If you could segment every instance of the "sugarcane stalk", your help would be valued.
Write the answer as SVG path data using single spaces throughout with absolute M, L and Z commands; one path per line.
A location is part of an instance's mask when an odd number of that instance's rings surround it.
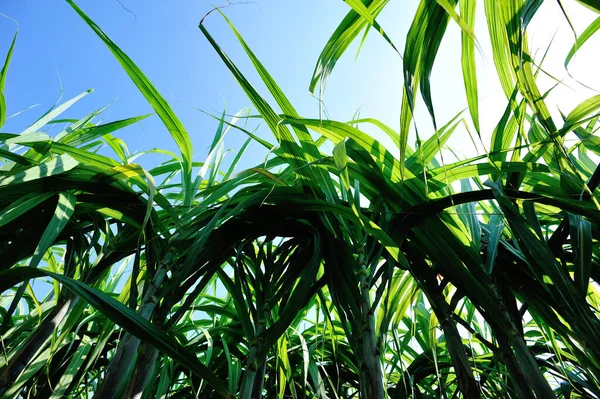
M 142 344 L 140 347 L 133 375 L 124 394 L 124 398 L 141 399 L 143 393 L 153 373 L 158 355 L 158 350 L 150 345 Z
M 120 342 L 116 352 L 109 366 L 104 379 L 99 389 L 93 397 L 97 399 L 107 399 L 115 397 L 125 382 L 132 366 L 134 366 L 136 355 L 140 344 L 140 340 L 131 334 L 126 332 Z M 145 294 L 138 312 L 140 316 L 147 320 L 149 320 L 157 304 L 156 293 L 162 284 L 166 276 L 166 268 L 162 263 L 157 269 L 153 279 Z
M 250 399 L 262 397 L 262 391 L 264 382 L 266 359 L 257 359 L 257 355 L 260 350 L 260 335 L 265 331 L 266 323 L 265 319 L 266 315 L 264 304 L 262 298 L 257 298 L 257 322 L 255 328 L 255 336 L 250 348 L 246 367 L 240 391 L 240 399 Z
M 384 399 L 385 395 L 380 357 L 380 353 L 375 332 L 375 322 L 373 312 L 371 309 L 370 286 L 367 280 L 367 267 L 364 252 L 359 252 L 359 262 L 360 268 L 359 277 L 359 281 L 361 292 L 361 301 L 360 305 L 363 324 L 363 328 L 361 334 L 361 341 L 363 357 L 363 367 L 361 367 L 361 381 L 367 386 L 361 387 L 362 395 L 365 399 Z
M 480 388 L 475 378 L 466 352 L 455 321 L 452 317 L 452 313 L 440 288 L 435 279 L 435 275 L 430 275 L 423 280 L 428 290 L 424 290 L 430 302 L 433 311 L 438 319 L 443 330 L 446 342 L 458 383 L 459 390 L 461 391 L 465 399 L 477 399 L 481 398 Z
M 12 386 L 26 366 L 45 345 L 51 336 L 53 332 L 57 330 L 64 320 L 71 309 L 75 306 L 79 299 L 79 297 L 70 294 L 66 294 L 57 304 L 44 319 L 27 341 L 10 360 L 3 370 L 0 371 L 0 397 L 4 394 L 8 388 Z

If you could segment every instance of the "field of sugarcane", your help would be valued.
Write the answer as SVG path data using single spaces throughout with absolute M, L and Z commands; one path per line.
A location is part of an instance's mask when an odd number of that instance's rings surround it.
M 318 91 L 350 45 L 370 30 L 397 50 L 403 61 L 402 109 L 397 129 L 367 117 L 346 123 L 318 116 L 302 117 L 231 22 L 218 9 L 209 16 L 228 24 L 263 82 L 251 83 L 201 22 L 199 29 L 241 88 L 271 139 L 262 139 L 244 123 L 244 114 L 216 116 L 214 140 L 204 163 L 194 159 L 190 136 L 164 97 L 137 66 L 72 0 L 66 0 L 114 57 L 154 110 L 154 115 L 99 123 L 100 109 L 75 120 L 61 115 L 88 92 L 53 107 L 18 134 L 3 131 L 7 107 L 3 92 L 17 38 L 1 38 L 0 47 L 7 54 L 0 75 L 0 398 L 9 398 L 423 398 L 600 398 L 600 208 L 599 125 L 600 95 L 580 99 L 580 104 L 553 119 L 537 81 L 545 57 L 529 53 L 527 29 L 542 0 L 421 0 L 403 48 L 397 48 L 376 20 L 389 0 L 345 0 L 350 9 L 326 43 L 316 64 L 309 90 Z M 459 126 L 468 126 L 476 140 L 481 135 L 476 60 L 478 49 L 473 27 L 476 15 L 485 15 L 495 70 L 506 98 L 504 113 L 483 145 L 486 153 L 469 158 L 452 158 L 446 144 Z M 458 24 L 461 31 L 460 57 L 468 109 L 449 121 L 435 120 L 429 79 L 448 24 Z M 118 131 L 146 117 L 160 118 L 165 128 L 160 133 L 180 149 L 166 161 L 144 170 L 126 150 Z M 425 107 L 434 121 L 434 131 L 419 131 L 415 146 L 408 143 L 416 107 Z M 248 137 L 231 162 L 223 163 L 223 135 L 232 128 Z M 565 65 L 600 27 L 600 18 L 587 27 L 578 27 Z M 249 168 L 240 168 L 248 144 L 264 146 L 265 161 Z M 368 124 L 395 145 L 387 148 L 365 129 Z M 586 0 L 591 14 L 600 12 L 598 1 Z M 33 280 L 46 282 L 48 290 L 32 289 Z M 58 124 L 63 130 L 50 136 L 46 130 Z M 100 148 L 112 148 L 114 156 L 101 155 Z M 256 83 L 269 92 L 258 92 Z

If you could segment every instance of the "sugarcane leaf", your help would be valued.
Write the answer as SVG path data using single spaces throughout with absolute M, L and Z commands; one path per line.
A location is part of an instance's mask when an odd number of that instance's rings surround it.
M 3 292 L 21 281 L 47 276 L 58 281 L 112 321 L 142 341 L 150 344 L 199 376 L 204 379 L 224 397 L 233 398 L 225 383 L 221 380 L 207 367 L 198 360 L 196 356 L 187 350 L 173 338 L 155 325 L 149 322 L 130 308 L 102 292 L 79 281 L 40 269 L 28 267 L 18 267 L 0 273 L 0 291 Z
M 4 93 L 5 87 L 6 78 L 12 55 L 17 37 L 17 31 L 14 36 L 9 49 L 3 66 L 0 72 L 0 128 L 3 127 L 6 120 L 7 113 L 6 110 L 6 102 Z
M 569 51 L 565 59 L 564 65 L 566 69 L 573 57 L 576 53 L 585 43 L 588 40 L 600 29 L 600 17 L 592 22 L 577 38 L 575 42 Z
M 592 224 L 579 215 L 569 214 L 569 222 L 573 254 L 575 258 L 574 261 L 574 280 L 583 297 L 587 297 L 592 265 L 592 253 L 593 249 L 592 240 Z
M 183 187 L 186 205 L 191 205 L 191 194 L 192 150 L 192 142 L 185 128 L 168 103 L 161 95 L 152 83 L 135 63 L 110 39 L 108 35 L 71 0 L 66 0 L 76 12 L 106 45 L 141 93 L 152 107 L 163 123 L 181 151 L 183 162 Z
M 39 165 L 29 167 L 22 170 L 17 170 L 13 172 L 0 173 L 0 187 L 16 184 L 29 182 L 63 173 L 71 170 L 79 164 L 74 158 L 67 154 L 63 154 L 46 162 Z

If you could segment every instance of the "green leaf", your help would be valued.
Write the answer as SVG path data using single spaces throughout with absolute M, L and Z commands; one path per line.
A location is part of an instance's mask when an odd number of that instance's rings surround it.
M 63 173 L 76 167 L 78 163 L 74 158 L 67 154 L 64 154 L 50 160 L 42 164 L 30 167 L 22 170 L 18 170 L 14 172 L 0 173 L 0 187 L 7 186 L 13 184 L 23 183 Z
M 68 192 L 59 193 L 57 206 L 53 216 L 50 222 L 46 228 L 36 248 L 29 265 L 31 267 L 37 267 L 42 258 L 50 246 L 54 244 L 56 239 L 68 222 L 75 210 L 76 196 Z
M 32 132 L 30 133 L 16 135 L 6 140 L 5 139 L 5 144 L 10 145 L 17 145 L 33 143 L 41 141 L 52 141 L 49 135 L 45 133 L 39 132 Z
M 51 192 L 46 192 L 41 194 L 33 193 L 27 197 L 18 200 L 12 203 L 5 208 L 0 211 L 0 227 L 8 223 L 31 210 L 44 201 L 51 197 L 55 193 Z
M 18 30 L 14 36 L 10 47 L 5 60 L 2 70 L 0 70 L 0 128 L 2 128 L 5 122 L 7 114 L 6 109 L 6 103 L 4 93 L 6 77 L 8 69 L 12 56 L 13 51 L 17 36 Z
M 275 136 L 282 150 L 281 157 L 287 160 L 292 167 L 306 184 L 312 187 L 315 192 L 325 190 L 331 194 L 332 189 L 330 181 L 325 179 L 318 180 L 315 175 L 325 176 L 320 166 L 305 168 L 307 159 L 316 159 L 315 152 L 319 152 L 309 134 L 300 130 L 296 130 L 301 140 L 302 149 L 298 144 L 287 127 L 281 124 L 281 118 L 266 101 L 255 89 L 236 66 L 219 46 L 201 23 L 199 27 L 212 46 L 232 73 L 240 85 L 259 112 Z M 257 70 L 282 108 L 295 112 L 274 81 L 241 39 L 240 35 L 234 30 Z
M 341 141 L 335 145 L 333 150 L 333 154 L 334 160 L 338 169 L 342 171 L 347 168 L 346 167 L 348 160 L 348 158 L 346 153 L 345 142 Z
M 475 54 L 475 38 L 464 29 L 461 33 L 462 47 L 461 59 L 464 83 L 466 92 L 469 109 L 475 129 L 479 134 L 480 130 L 479 122 L 478 93 Z M 476 0 L 461 0 L 459 3 L 461 16 L 464 22 L 472 33 L 474 30 L 476 5 Z
M 393 49 L 397 51 L 395 46 L 389 37 L 375 19 L 375 15 L 373 15 L 361 0 L 344 0 L 348 5 L 362 17 L 381 34 L 384 39 L 391 45 Z
M 572 58 L 579 49 L 583 46 L 585 42 L 595 34 L 600 28 L 600 17 L 595 20 L 586 28 L 582 34 L 578 36 L 575 42 L 571 48 L 565 59 L 564 65 L 566 69 Z
M 593 244 L 592 243 L 592 224 L 579 215 L 568 214 L 569 221 L 572 250 L 575 258 L 573 263 L 575 267 L 574 272 L 574 280 L 584 299 L 587 296 L 591 273 Z
M 64 276 L 39 269 L 28 267 L 18 267 L 0 273 L 0 293 L 20 282 L 35 278 L 47 276 L 58 281 L 109 319 L 142 341 L 153 346 L 205 380 L 212 386 L 224 397 L 229 398 L 233 397 L 229 391 L 226 384 L 221 380 L 207 367 L 198 360 L 196 356 L 188 351 L 172 337 L 128 307 L 104 293 L 81 282 Z
M 140 116 L 112 122 L 96 126 L 83 128 L 74 130 L 59 140 L 60 143 L 67 144 L 74 147 L 80 146 L 88 143 L 98 138 L 124 128 L 132 124 L 140 121 L 152 115 L 152 113 Z
M 7 72 L 11 61 L 12 55 L 16 41 L 18 32 L 19 31 L 15 32 L 15 33 L 8 52 L 3 66 L 1 70 L 0 71 L 0 92 L 4 91 L 5 87 Z
M 600 1 L 598 0 L 577 0 L 577 1 L 590 9 L 600 13 Z
M 343 19 L 327 42 L 320 54 L 312 76 L 309 88 L 310 92 L 314 93 L 316 86 L 320 81 L 324 86 L 328 77 L 338 61 L 350 45 L 360 33 L 364 29 L 369 25 L 369 22 L 353 9 Z M 367 7 L 368 14 L 375 18 L 387 4 L 390 0 L 366 0 L 364 3 Z
M 416 175 L 426 168 L 437 153 L 441 152 L 442 148 L 454 132 L 460 121 L 456 121 L 462 113 L 462 110 L 450 121 L 436 132 L 416 151 L 409 157 L 405 160 L 405 167 L 410 170 Z
M 421 85 L 421 93 L 436 130 L 437 128 L 430 86 L 430 77 L 435 59 L 448 24 L 450 16 L 440 5 L 433 1 L 421 0 L 407 35 L 403 59 L 403 70 L 404 84 L 400 114 L 400 161 L 402 176 L 404 176 L 404 162 L 406 154 L 407 142 L 414 110 L 416 106 L 416 95 L 419 84 Z M 451 8 L 456 4 L 456 0 L 447 2 Z
M 485 262 L 486 274 L 492 274 L 495 263 L 496 258 L 498 254 L 498 248 L 500 241 L 502 237 L 502 233 L 504 229 L 504 221 L 501 216 L 497 215 L 492 215 L 487 225 L 488 232 L 488 241 L 486 249 L 486 255 Z
M 499 3 L 495 0 L 484 0 L 485 12 L 489 34 L 491 42 L 493 58 L 499 80 L 507 98 L 511 98 L 515 85 L 515 79 L 513 75 L 509 57 L 507 55 L 509 52 L 509 44 L 507 32 L 505 27 L 505 23 L 502 18 Z
M 295 166 L 300 169 L 299 175 L 305 177 L 316 192 L 323 191 L 328 198 L 334 199 L 334 189 L 330 178 L 319 165 L 314 165 L 316 161 L 320 159 L 321 155 L 312 137 L 304 126 L 293 126 L 296 135 L 300 143 L 300 151 L 296 151 L 294 147 L 285 145 L 290 136 L 295 145 L 295 141 L 286 127 L 280 125 L 281 117 L 272 115 L 273 111 L 265 101 L 254 97 L 259 96 L 247 82 L 243 76 L 232 69 L 235 65 L 229 65 L 230 61 L 222 57 L 223 59 L 255 105 L 261 114 L 265 118 L 271 129 L 280 142 L 284 150 L 293 149 L 293 154 L 298 153 L 298 159 L 304 159 L 307 164 L 313 164 L 311 168 L 306 168 L 301 165 Z M 299 117 L 297 112 L 271 75 L 254 54 L 228 18 L 221 11 L 221 14 L 232 30 L 248 56 L 256 70 L 285 115 L 293 117 Z M 276 126 L 271 127 L 276 120 Z M 201 29 L 206 32 L 201 24 Z M 215 47 L 219 53 L 221 50 Z
M 193 194 L 190 189 L 191 185 L 192 159 L 192 145 L 191 140 L 183 125 L 166 101 L 146 76 L 132 60 L 108 37 L 96 23 L 92 20 L 71 0 L 66 0 L 73 8 L 106 45 L 116 58 L 125 71 L 142 94 L 153 108 L 177 144 L 181 152 L 183 159 L 183 189 L 186 200 L 185 204 L 190 206 Z
M 36 134 L 42 128 L 73 105 L 82 98 L 94 90 L 90 89 L 69 100 L 62 104 L 51 110 L 40 118 L 34 123 L 20 134 L 22 135 L 27 137 L 32 134 Z
M 562 128 L 560 132 L 566 133 L 570 131 L 575 127 L 586 121 L 582 120 L 587 116 L 599 110 L 600 110 L 600 95 L 595 95 L 585 100 L 574 108 L 568 115 Z

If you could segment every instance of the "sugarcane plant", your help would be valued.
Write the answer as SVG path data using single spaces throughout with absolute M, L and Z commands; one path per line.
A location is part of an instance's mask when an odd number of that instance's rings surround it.
M 320 92 L 338 60 L 361 33 L 374 29 L 402 56 L 404 82 L 398 130 L 370 117 L 343 122 L 301 116 L 228 18 L 217 9 L 209 18 L 223 17 L 276 104 L 261 95 L 201 22 L 198 27 L 253 106 L 234 115 L 213 115 L 217 128 L 205 162 L 193 161 L 191 138 L 171 107 L 140 69 L 97 24 L 71 0 L 66 0 L 105 44 L 151 106 L 155 113 L 107 123 L 96 122 L 103 108 L 78 119 L 61 119 L 61 114 L 90 91 L 51 108 L 20 134 L 0 132 L 0 292 L 0 397 L 44 397 L 353 398 L 600 398 L 599 244 L 600 220 L 597 126 L 600 95 L 585 99 L 559 121 L 553 119 L 535 80 L 544 63 L 529 52 L 526 32 L 542 1 L 483 1 L 497 75 L 506 96 L 506 108 L 481 156 L 455 158 L 445 143 L 466 126 L 481 134 L 477 85 L 474 0 L 420 1 L 402 53 L 376 19 L 389 1 L 345 1 L 351 8 L 320 54 L 309 88 Z M 461 60 L 468 110 L 439 126 L 434 110 L 429 77 L 449 23 L 461 28 Z M 180 154 L 154 149 L 169 159 L 147 171 L 135 161 L 145 153 L 130 153 L 118 131 L 149 117 L 159 117 L 178 147 Z M 433 132 L 413 147 L 408 142 L 419 92 L 432 120 Z M 247 137 L 230 163 L 224 163 L 225 134 L 233 130 Z M 266 159 L 256 166 L 239 170 L 240 161 L 249 145 L 262 146 Z M 16 34 L 0 74 L 0 130 L 7 116 L 3 92 Z M 596 20 L 577 38 L 565 64 L 600 26 Z M 275 138 L 266 141 L 253 128 L 257 115 Z M 391 140 L 392 148 L 366 132 L 366 124 Z M 58 124 L 63 130 L 51 136 L 47 131 Z M 595 2 L 585 1 L 594 13 L 600 10 Z

